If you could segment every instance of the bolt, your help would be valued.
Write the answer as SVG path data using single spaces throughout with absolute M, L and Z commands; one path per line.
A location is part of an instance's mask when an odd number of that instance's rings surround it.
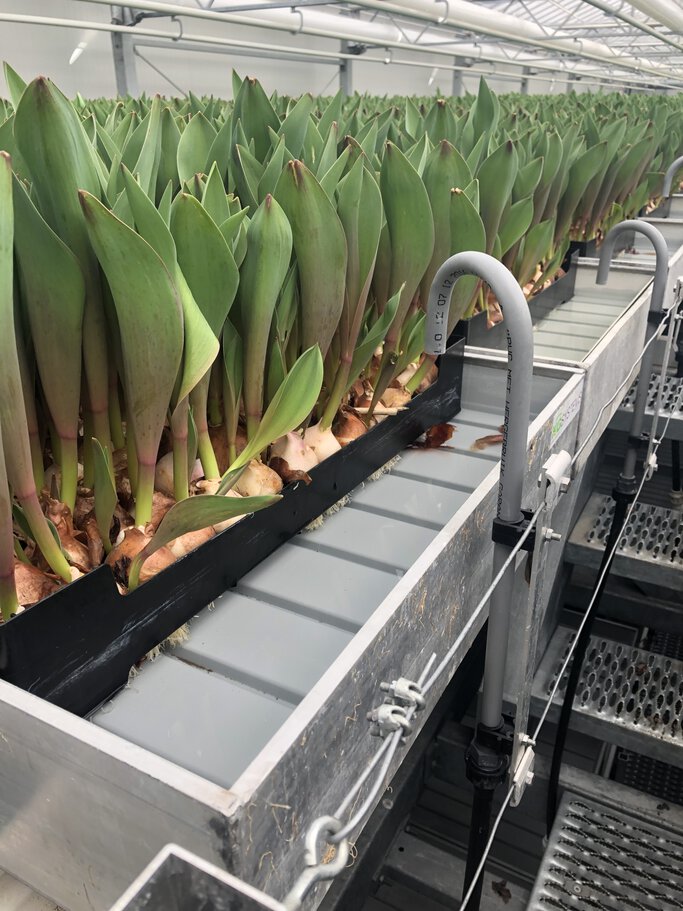
M 387 810 L 391 810 L 392 809 L 394 805 L 393 800 L 389 798 L 385 798 L 382 802 L 383 807 Z
M 547 541 L 559 541 L 562 539 L 562 535 L 556 532 L 551 528 L 544 528 L 543 533 L 543 539 Z
M 582 889 L 581 885 L 577 883 L 572 888 L 573 892 L 577 895 L 581 895 Z

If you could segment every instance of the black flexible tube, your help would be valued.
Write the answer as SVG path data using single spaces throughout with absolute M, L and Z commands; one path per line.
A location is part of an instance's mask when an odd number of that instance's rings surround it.
M 680 441 L 672 439 L 671 444 L 672 468 L 671 472 L 672 488 L 672 492 L 678 493 L 682 490 L 681 483 L 681 452 Z M 679 336 L 676 354 L 676 362 L 677 366 L 676 373 L 677 378 L 683 378 L 683 337 Z
M 557 810 L 558 800 L 560 770 L 575 696 L 582 670 L 594 620 L 608 579 L 612 561 L 612 551 L 619 537 L 629 503 L 633 497 L 629 495 L 620 495 L 615 492 L 615 508 L 605 549 L 598 574 L 598 578 L 603 577 L 589 611 L 589 615 L 578 637 L 573 656 L 557 729 L 553 752 L 548 788 L 546 811 L 546 821 L 547 833 L 550 834 Z
M 481 859 L 490 833 L 491 815 L 494 789 L 475 786 L 474 789 L 468 845 L 467 862 L 462 894 L 462 900 L 465 897 Z M 484 871 L 482 870 L 467 907 L 473 911 L 479 910 L 484 877 Z

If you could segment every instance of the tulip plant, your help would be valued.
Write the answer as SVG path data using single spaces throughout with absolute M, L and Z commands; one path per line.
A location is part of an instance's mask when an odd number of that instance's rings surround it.
M 482 80 L 477 96 L 460 99 L 268 97 L 257 80 L 233 75 L 233 102 L 210 97 L 70 100 L 42 76 L 27 84 L 6 64 L 10 99 L 0 102 L 0 543 L 0 607 L 4 620 L 105 561 L 123 590 L 134 587 L 242 516 L 275 502 L 283 485 L 337 451 L 432 381 L 436 367 L 423 353 L 424 309 L 435 270 L 452 253 L 474 248 L 501 258 L 530 296 L 557 275 L 571 240 L 597 237 L 656 198 L 666 165 L 681 152 L 680 103 L 676 98 L 608 95 L 496 97 Z M 449 322 L 452 331 L 457 321 L 493 304 L 477 280 L 466 276 L 455 286 Z

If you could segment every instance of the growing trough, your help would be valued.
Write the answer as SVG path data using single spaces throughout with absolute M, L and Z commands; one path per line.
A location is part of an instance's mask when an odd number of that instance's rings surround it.
M 578 260 L 573 296 L 565 302 L 545 304 L 543 296 L 531 301 L 530 306 L 534 328 L 534 357 L 537 364 L 570 366 L 585 373 L 585 379 L 578 433 L 578 445 L 582 446 L 589 437 L 597 440 L 617 409 L 628 388 L 628 381 L 637 375 L 637 359 L 643 346 L 652 280 L 652 266 L 624 263 L 620 259 L 612 263 L 607 284 L 603 286 L 596 285 L 597 260 Z M 489 330 L 483 329 L 470 343 L 476 351 L 503 352 L 506 344 L 504 322 Z M 579 467 L 584 464 L 592 446 L 586 446 L 577 463 Z
M 465 366 L 462 407 L 450 445 L 442 450 L 405 452 L 391 473 L 354 491 L 351 503 L 314 530 L 285 545 L 192 623 L 186 644 L 145 665 L 128 687 L 87 721 L 6 683 L 0 684 L 0 761 L 2 766 L 0 865 L 69 911 L 108 907 L 164 844 L 174 840 L 279 898 L 290 888 L 302 866 L 302 835 L 315 818 L 332 811 L 377 747 L 364 716 L 383 700 L 379 682 L 418 675 L 433 651 L 442 656 L 472 614 L 491 577 L 491 527 L 497 496 L 499 446 L 471 451 L 476 439 L 496 432 L 502 418 L 507 370 L 499 358 L 468 356 Z M 536 506 L 539 470 L 551 451 L 574 449 L 583 376 L 573 369 L 539 364 L 535 369 L 525 492 L 526 505 Z M 429 693 L 427 710 L 415 720 L 418 729 L 486 619 L 482 610 L 448 671 Z M 319 887 L 308 902 L 317 906 L 324 891 Z M 257 617 L 267 618 L 267 627 L 253 623 Z

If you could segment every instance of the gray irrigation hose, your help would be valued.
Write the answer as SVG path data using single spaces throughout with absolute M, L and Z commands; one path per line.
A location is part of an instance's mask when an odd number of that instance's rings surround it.
M 665 199 L 669 198 L 672 194 L 672 184 L 674 176 L 679 169 L 683 167 L 683 156 L 680 156 L 670 165 L 665 174 L 662 194 Z
M 425 333 L 425 349 L 428 354 L 437 355 L 445 352 L 449 308 L 452 291 L 457 279 L 465 275 L 475 275 L 488 284 L 503 310 L 508 338 L 508 377 L 497 513 L 504 522 L 519 523 L 523 517 L 521 510 L 527 455 L 527 442 L 533 368 L 533 346 L 532 323 L 527 302 L 517 281 L 505 266 L 493 257 L 485 253 L 470 251 L 451 256 L 437 271 L 430 290 Z M 481 712 L 481 723 L 493 728 L 497 727 L 501 718 L 506 658 L 508 643 L 510 606 L 514 581 L 514 564 L 511 563 L 491 597 Z M 493 558 L 493 574 L 498 573 L 510 550 L 509 546 L 495 543 Z
M 668 276 L 669 251 L 665 240 L 658 228 L 640 219 L 623 221 L 609 231 L 603 243 L 596 280 L 596 284 L 606 284 L 616 239 L 624 231 L 636 231 L 647 237 L 652 242 L 656 255 L 655 273 L 651 296 L 649 312 L 655 314 L 662 312 Z M 655 344 L 648 346 L 641 362 L 636 398 L 634 406 L 630 433 L 632 444 L 628 446 L 623 472 L 624 476 L 630 478 L 634 477 L 637 458 L 637 446 L 634 442 L 642 435 L 649 387 L 655 358 Z M 646 335 L 646 343 L 655 330 L 654 326 L 649 326 Z

